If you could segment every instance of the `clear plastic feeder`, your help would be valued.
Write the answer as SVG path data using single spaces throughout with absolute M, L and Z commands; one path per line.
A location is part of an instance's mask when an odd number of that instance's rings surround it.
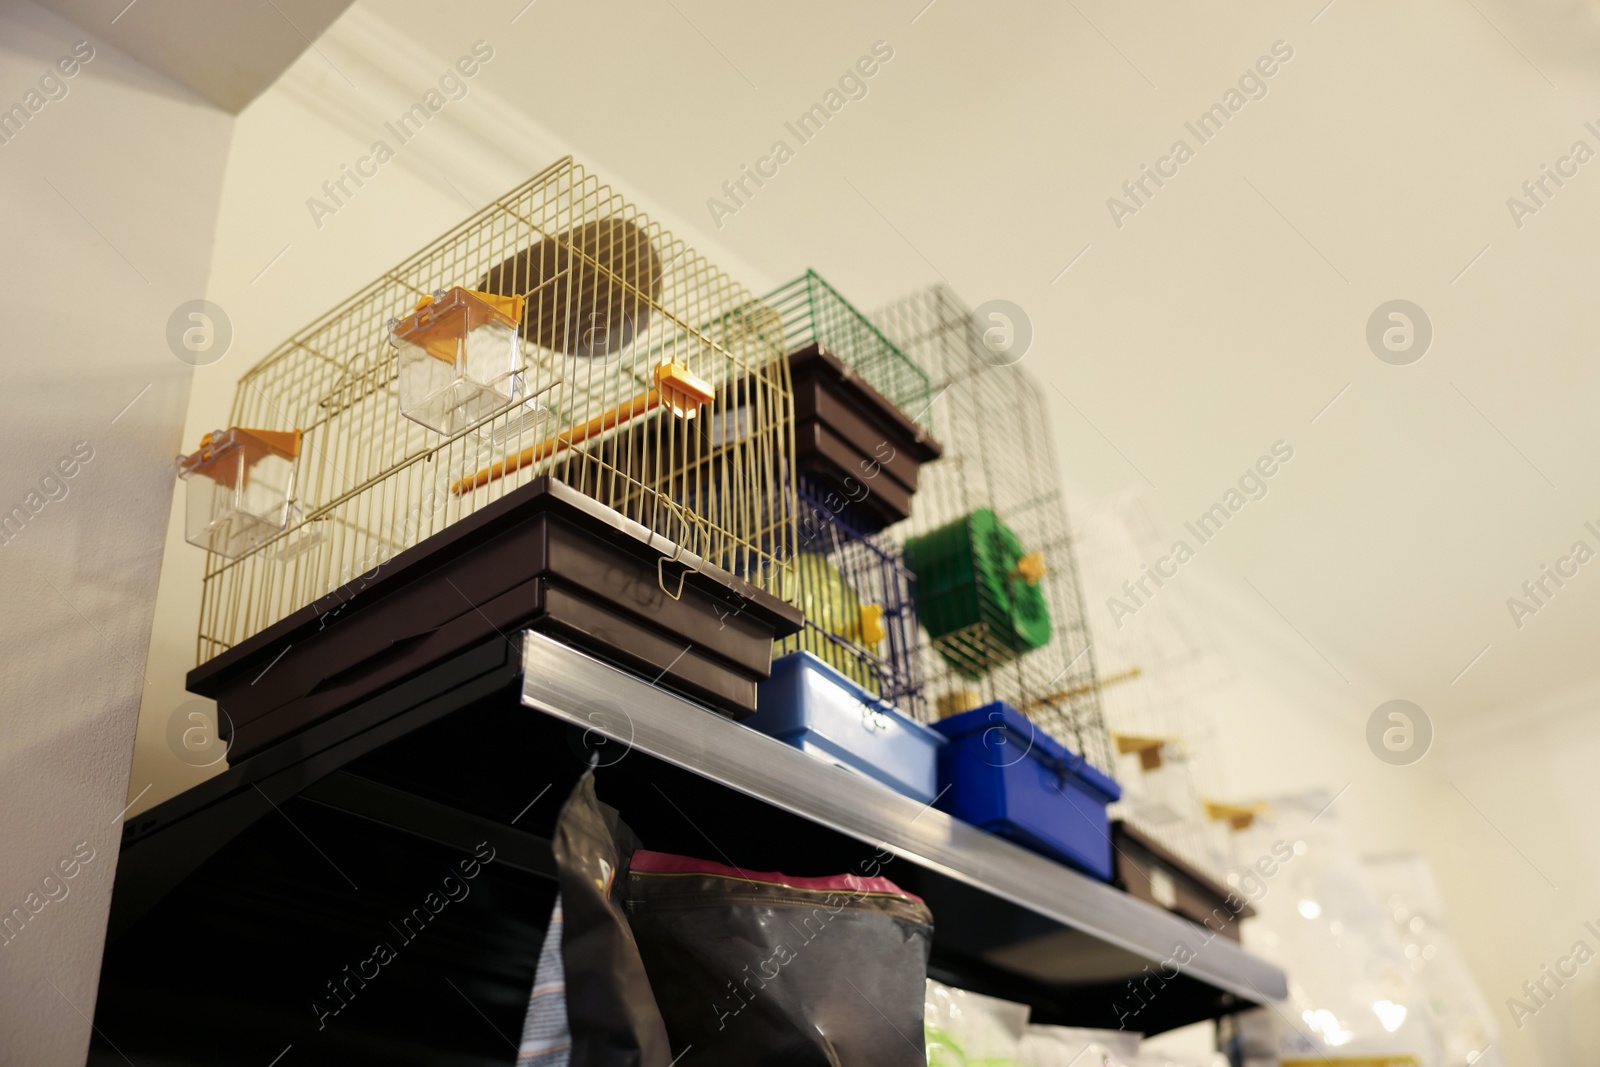
M 179 476 L 186 484 L 186 541 L 228 558 L 242 557 L 287 527 L 294 489 L 295 469 L 301 443 L 300 431 L 269 431 L 235 427 L 206 434 L 195 454 L 179 457 Z
M 523 398 L 521 335 L 523 296 L 503 297 L 456 287 L 423 299 L 411 316 L 391 323 L 390 343 L 398 350 L 401 414 L 442 435 L 451 436 L 486 419 Z

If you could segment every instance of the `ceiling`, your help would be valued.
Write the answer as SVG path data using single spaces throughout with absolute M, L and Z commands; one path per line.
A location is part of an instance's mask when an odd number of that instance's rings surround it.
M 347 0 L 142 0 L 38 0 L 43 5 L 67 17 L 96 38 L 106 40 L 230 113 L 236 113 L 274 82 L 351 3 Z

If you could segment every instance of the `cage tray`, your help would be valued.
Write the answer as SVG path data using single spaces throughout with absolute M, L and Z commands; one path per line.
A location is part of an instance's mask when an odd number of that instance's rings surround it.
M 1240 942 L 1240 921 L 1255 915 L 1254 910 L 1223 886 L 1136 827 L 1118 819 L 1112 825 L 1115 872 L 1114 882 L 1131 895 L 1206 926 L 1236 942 Z
M 746 724 L 815 757 L 860 772 L 913 799 L 931 805 L 938 794 L 938 753 L 947 743 L 945 736 L 905 715 L 885 701 L 874 696 L 808 651 L 788 653 L 774 662 L 771 677 L 760 686 L 760 709 Z
M 615 662 L 737 719 L 754 712 L 757 683 L 770 673 L 772 641 L 799 630 L 800 611 L 726 571 L 704 562 L 564 483 L 545 476 L 523 486 L 189 672 L 188 689 L 218 701 L 235 761 L 468 648 L 526 628 L 542 631 Z
M 936 806 L 954 816 L 1108 882 L 1113 876 L 1112 847 L 1106 806 L 1121 798 L 1119 786 L 1005 702 L 994 703 L 942 719 L 933 726 L 951 740 L 939 753 L 941 796 Z
M 903 412 L 827 350 L 812 342 L 789 355 L 794 400 L 797 462 L 801 468 L 849 500 L 867 533 L 908 518 L 921 464 L 935 461 L 943 453 L 940 445 L 913 421 L 912 416 L 923 414 Z

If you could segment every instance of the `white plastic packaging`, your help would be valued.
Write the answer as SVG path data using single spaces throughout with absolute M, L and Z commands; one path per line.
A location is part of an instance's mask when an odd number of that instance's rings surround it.
M 1502 1067 L 1497 1020 L 1446 920 L 1442 897 L 1427 859 L 1418 852 L 1367 859 L 1364 865 L 1400 940 L 1405 958 L 1427 996 L 1427 1009 L 1444 1049 L 1447 1066 Z
M 1021 1047 L 1020 1067 L 1131 1067 L 1137 1055 L 1141 1035 L 1128 1032 L 1036 1025 L 1030 1025 L 1025 1032 Z
M 1271 1011 L 1253 1013 L 1255 1025 L 1274 1032 L 1270 1040 L 1252 1039 L 1251 1054 L 1259 1054 L 1268 1043 L 1284 1063 L 1370 1059 L 1426 1067 L 1442 1067 L 1445 1061 L 1429 1016 L 1426 995 L 1408 964 L 1399 939 L 1362 864 L 1343 834 L 1331 794 L 1320 791 L 1270 799 L 1269 811 L 1238 837 L 1241 854 L 1258 860 L 1230 875 L 1230 884 L 1252 902 L 1258 916 L 1244 928 L 1245 948 L 1281 965 L 1289 977 L 1289 998 Z
M 929 978 L 927 982 L 925 1005 L 925 1037 L 928 1067 L 1019 1067 L 1022 1043 L 1030 1012 L 1030 1007 L 944 985 Z

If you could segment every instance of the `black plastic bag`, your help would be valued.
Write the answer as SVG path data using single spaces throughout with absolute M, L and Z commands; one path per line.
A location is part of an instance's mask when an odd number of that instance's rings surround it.
M 562 959 L 565 975 L 572 1067 L 670 1067 L 672 1059 L 667 1032 L 624 910 L 623 894 L 627 885 L 627 861 L 639 843 L 614 810 L 597 802 L 592 769 L 581 778 L 558 819 L 553 845 L 563 910 Z
M 923 1021 L 926 971 L 932 931 L 931 914 L 924 903 L 883 878 L 798 878 L 776 873 L 747 872 L 681 856 L 636 851 L 631 858 L 627 892 L 628 917 L 681 1067 L 925 1067 Z

